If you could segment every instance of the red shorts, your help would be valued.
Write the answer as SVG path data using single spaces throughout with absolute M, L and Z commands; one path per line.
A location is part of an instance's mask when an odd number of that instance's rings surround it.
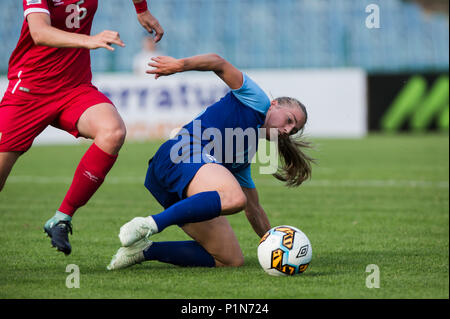
M 17 92 L 13 94 L 6 92 L 0 104 L 0 152 L 8 152 L 12 151 L 25 152 L 30 148 L 35 138 L 49 125 L 66 131 L 76 137 L 80 136 L 76 125 L 81 115 L 90 107 L 102 103 L 114 104 L 93 85 L 86 85 L 55 94 L 51 95 L 34 95 L 21 92 Z

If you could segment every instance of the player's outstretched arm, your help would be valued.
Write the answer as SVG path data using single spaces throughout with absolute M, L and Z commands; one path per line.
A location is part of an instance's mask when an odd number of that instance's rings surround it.
M 156 18 L 152 15 L 148 9 L 146 0 L 132 0 L 135 6 L 139 23 L 151 34 L 154 34 L 154 41 L 156 42 L 160 41 L 164 34 L 164 30 L 163 29 Z
M 145 71 L 149 74 L 155 74 L 156 79 L 161 76 L 167 76 L 176 73 L 190 71 L 213 71 L 232 89 L 239 89 L 243 83 L 243 76 L 241 71 L 236 68 L 226 60 L 216 54 L 206 54 L 180 59 L 176 59 L 172 57 L 163 56 L 152 58 L 149 65 L 155 69 Z
M 256 188 L 246 188 L 242 187 L 243 190 L 247 198 L 247 205 L 245 210 L 246 216 L 252 226 L 252 227 L 258 236 L 261 237 L 271 228 L 267 215 L 262 207 L 259 202 L 258 194 Z
M 119 34 L 116 32 L 107 30 L 93 36 L 68 32 L 59 29 L 51 26 L 50 16 L 45 13 L 32 13 L 27 16 L 27 19 L 31 36 L 36 45 L 61 48 L 82 48 L 91 49 L 104 48 L 114 52 L 113 44 L 115 44 L 124 47 L 125 45 L 120 38 Z

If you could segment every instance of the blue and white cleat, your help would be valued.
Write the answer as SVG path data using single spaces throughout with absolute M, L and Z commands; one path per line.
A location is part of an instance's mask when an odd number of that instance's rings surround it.
M 125 247 L 131 246 L 131 245 L 144 238 L 146 238 L 158 232 L 158 228 L 152 216 L 146 217 L 137 217 L 133 219 L 129 222 L 125 224 L 120 228 L 119 237 L 122 246 Z
M 147 238 L 143 238 L 132 245 L 128 247 L 121 247 L 113 257 L 111 261 L 107 267 L 107 270 L 116 270 L 126 268 L 136 264 L 138 264 L 145 260 L 143 252 L 147 248 L 152 245 L 152 241 L 148 240 Z

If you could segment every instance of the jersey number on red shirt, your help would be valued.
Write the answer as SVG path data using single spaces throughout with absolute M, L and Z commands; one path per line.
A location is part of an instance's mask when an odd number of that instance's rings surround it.
M 87 8 L 81 7 L 82 4 L 84 4 L 84 0 L 80 0 L 75 4 L 71 4 L 66 7 L 66 13 L 71 13 L 67 16 L 66 21 L 66 25 L 67 29 L 80 28 L 80 20 L 84 19 L 86 17 L 87 13 Z

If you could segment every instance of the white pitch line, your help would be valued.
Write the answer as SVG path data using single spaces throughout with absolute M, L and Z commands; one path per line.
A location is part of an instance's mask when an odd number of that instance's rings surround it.
M 52 184 L 70 184 L 73 178 L 71 177 L 55 176 L 51 177 L 37 176 L 12 176 L 8 178 L 7 183 L 17 183 Z M 116 184 L 135 184 L 144 183 L 145 177 L 107 177 L 105 183 Z
M 372 187 L 376 188 L 383 187 L 423 188 L 449 188 L 449 181 L 423 181 L 401 180 L 313 180 L 305 182 L 304 186 L 319 187 Z M 32 184 L 70 184 L 72 180 L 72 177 L 56 176 L 51 177 L 39 176 L 10 176 L 7 181 L 7 183 L 21 184 L 27 183 Z M 143 185 L 145 177 L 135 177 L 131 176 L 127 177 L 111 177 L 106 178 L 105 184 L 138 184 Z M 273 185 L 283 185 L 283 183 L 275 180 L 268 181 L 270 180 L 257 181 L 256 185 L 264 185 L 268 186 Z
M 311 186 L 336 187 L 407 187 L 416 188 L 414 187 L 425 188 L 433 187 L 442 188 L 449 188 L 449 181 L 438 181 L 434 182 L 430 181 L 410 181 L 402 180 L 404 181 L 396 180 L 344 180 L 340 181 L 320 180 L 311 181 Z

